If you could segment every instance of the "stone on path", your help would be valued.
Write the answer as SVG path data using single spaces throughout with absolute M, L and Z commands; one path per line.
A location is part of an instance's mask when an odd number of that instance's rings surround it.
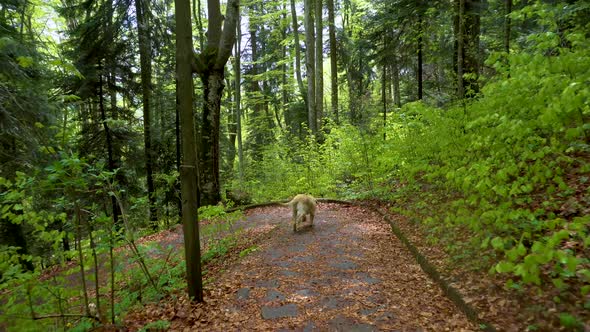
M 250 291 L 250 288 L 246 287 L 242 288 L 237 291 L 237 299 L 239 300 L 243 299 L 242 300 L 248 299 Z
M 268 289 L 265 299 L 267 301 L 273 301 L 277 300 L 282 301 L 285 299 L 285 296 L 281 293 L 275 290 L 271 289 L 269 291 Z
M 279 281 L 277 280 L 259 280 L 255 282 L 255 286 L 265 288 L 275 288 L 279 287 Z
M 298 315 L 298 310 L 296 304 L 289 304 L 281 306 L 276 307 L 268 306 L 262 306 L 262 317 L 265 319 L 274 319 L 286 317 L 294 317 Z
M 347 270 L 355 269 L 357 266 L 357 264 L 351 261 L 347 260 L 342 260 L 334 263 L 330 263 L 330 267 L 331 266 L 338 269 Z

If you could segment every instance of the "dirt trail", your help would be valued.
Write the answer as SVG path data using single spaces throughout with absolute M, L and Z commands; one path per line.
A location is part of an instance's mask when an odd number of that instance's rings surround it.
M 307 331 L 477 331 L 477 327 L 470 322 L 426 275 L 398 239 L 391 233 L 390 228 L 378 215 L 367 209 L 320 203 L 315 225 L 294 233 L 289 222 L 290 210 L 278 207 L 256 209 L 248 212 L 247 224 L 251 227 L 274 227 L 265 241 L 259 244 L 259 249 L 229 268 L 211 287 L 219 289 L 225 295 L 217 300 L 212 292 L 208 300 L 219 310 L 217 315 L 227 320 L 228 325 L 219 322 L 199 321 L 200 314 L 188 314 L 195 319 L 172 322 L 172 329 L 194 329 L 231 327 L 243 330 L 284 331 L 288 330 Z

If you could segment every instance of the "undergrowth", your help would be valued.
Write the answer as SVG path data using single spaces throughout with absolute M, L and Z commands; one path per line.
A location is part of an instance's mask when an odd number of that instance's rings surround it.
M 146 241 L 136 244 L 137 254 L 130 250 L 129 241 L 121 241 L 117 243 L 116 256 L 114 269 L 115 295 L 113 314 L 111 314 L 110 296 L 111 284 L 109 277 L 110 262 L 107 258 L 108 248 L 104 246 L 98 250 L 99 266 L 100 273 L 95 274 L 93 267 L 89 267 L 93 254 L 88 241 L 81 242 L 83 256 L 86 266 L 86 290 L 80 282 L 80 266 L 75 256 L 45 271 L 24 272 L 19 266 L 18 262 L 23 259 L 11 247 L 0 251 L 0 257 L 4 258 L 0 266 L 2 274 L 0 285 L 0 300 L 3 304 L 0 327 L 12 331 L 33 331 L 59 329 L 75 331 L 84 331 L 97 326 L 112 324 L 111 316 L 116 326 L 129 310 L 140 309 L 144 304 L 159 301 L 167 297 L 174 297 L 184 292 L 186 285 L 185 275 L 186 269 L 182 246 L 178 248 L 171 245 L 163 247 L 156 241 Z M 235 222 L 242 217 L 241 212 L 226 213 L 218 207 L 203 207 L 200 211 L 201 234 L 205 244 L 201 257 L 204 278 L 208 278 L 208 265 L 229 253 L 236 244 L 240 234 L 239 229 L 235 229 Z M 145 326 L 146 331 L 168 326 L 166 321 L 158 321 Z M 91 294 L 88 307 L 83 301 L 82 292 L 87 292 Z M 257 249 L 249 248 L 240 257 Z M 107 235 L 96 231 L 96 237 Z M 87 313 L 85 307 L 91 308 Z
M 301 141 L 291 137 L 284 137 L 281 144 L 274 145 L 265 152 L 263 160 L 256 165 L 263 177 L 246 183 L 258 201 L 288 197 L 301 192 L 354 199 L 376 199 L 395 202 L 395 210 L 409 216 L 429 230 L 431 239 L 445 246 L 457 264 L 467 265 L 471 268 L 508 275 L 507 287 L 517 291 L 524 287 L 558 292 L 553 300 L 559 308 L 573 312 L 557 312 L 558 320 L 565 328 L 578 329 L 587 316 L 590 305 L 590 166 L 590 46 L 585 33 L 571 29 L 560 38 L 549 34 L 534 34 L 528 37 L 532 51 L 509 54 L 493 54 L 485 63 L 497 73 L 476 99 L 460 102 L 444 110 L 418 102 L 407 104 L 399 111 L 389 115 L 385 129 L 380 121 L 364 127 L 345 125 L 329 127 L 321 144 L 313 140 Z

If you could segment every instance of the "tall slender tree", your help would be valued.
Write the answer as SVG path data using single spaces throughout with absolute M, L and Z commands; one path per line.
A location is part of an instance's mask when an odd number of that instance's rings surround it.
M 336 34 L 335 19 L 335 15 L 334 0 L 327 0 L 328 15 L 329 29 L 329 40 L 330 58 L 331 80 L 331 103 L 332 113 L 334 117 L 335 122 L 339 124 L 338 103 L 338 81 L 337 48 Z
M 180 118 L 182 137 L 182 163 L 180 167 L 182 207 L 182 215 L 187 275 L 188 293 L 191 299 L 202 303 L 203 297 L 202 280 L 200 258 L 200 248 L 198 218 L 198 178 L 197 145 L 195 139 L 195 133 L 193 109 L 193 92 L 192 63 L 194 56 L 192 42 L 192 30 L 190 14 L 190 0 L 175 0 L 176 30 L 176 59 L 177 85 L 176 89 L 177 101 L 177 107 Z
M 316 76 L 315 64 L 316 66 L 315 57 L 315 36 L 313 14 L 314 11 L 313 0 L 305 0 L 304 5 L 304 19 L 306 42 L 306 59 L 307 91 L 308 101 L 307 105 L 308 109 L 308 125 L 313 135 L 317 133 L 317 122 L 316 93 L 315 74 Z
M 241 184 L 243 180 L 244 176 L 243 172 L 244 168 L 244 160 L 242 138 L 242 122 L 241 97 L 241 37 L 242 39 L 241 30 L 241 20 L 239 14 L 239 7 L 238 10 L 238 23 L 236 27 L 236 31 L 237 37 L 235 47 L 235 52 L 234 57 L 235 61 L 234 66 L 235 92 L 235 106 L 236 110 L 235 115 L 237 139 L 239 179 Z
M 475 96 L 479 91 L 478 79 L 479 73 L 479 66 L 480 49 L 479 51 L 480 30 L 481 0 L 456 0 L 455 4 L 456 12 L 454 25 L 455 29 L 456 48 L 455 52 L 457 60 L 456 70 L 458 82 L 458 94 L 459 98 Z
M 299 34 L 299 27 L 295 2 L 295 0 L 290 0 L 291 13 L 292 17 L 293 33 L 294 38 L 295 60 L 295 69 L 296 77 L 299 89 L 307 108 L 307 89 L 303 83 L 301 71 L 301 62 Z
M 315 21 L 315 88 L 316 98 L 315 107 L 316 105 L 315 113 L 316 121 L 315 125 L 317 133 L 321 129 L 320 127 L 322 123 L 323 111 L 323 9 L 322 0 L 315 0 L 315 11 L 314 15 Z
M 150 107 L 151 99 L 151 91 L 152 87 L 151 80 L 152 71 L 149 23 L 146 16 L 147 6 L 146 1 L 139 0 L 135 0 L 136 14 L 139 45 L 140 64 L 141 78 L 143 115 L 144 139 L 144 149 L 146 173 L 146 178 L 149 209 L 149 218 L 152 224 L 152 229 L 157 229 L 157 212 L 155 204 L 155 193 L 153 175 L 153 158 L 151 128 L 151 111 Z
M 512 12 L 513 0 L 505 0 L 505 8 L 504 29 L 504 50 L 508 55 L 510 52 L 510 48 L 511 28 L 511 22 L 510 15 Z

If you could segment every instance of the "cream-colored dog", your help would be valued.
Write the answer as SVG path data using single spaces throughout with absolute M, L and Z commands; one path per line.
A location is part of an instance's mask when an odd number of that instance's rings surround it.
M 282 205 L 291 207 L 293 215 L 292 217 L 293 225 L 293 231 L 296 232 L 297 230 L 297 224 L 304 221 L 309 214 L 309 220 L 311 225 L 313 226 L 317 202 L 315 198 L 309 195 L 303 194 L 298 194 L 289 202 Z

